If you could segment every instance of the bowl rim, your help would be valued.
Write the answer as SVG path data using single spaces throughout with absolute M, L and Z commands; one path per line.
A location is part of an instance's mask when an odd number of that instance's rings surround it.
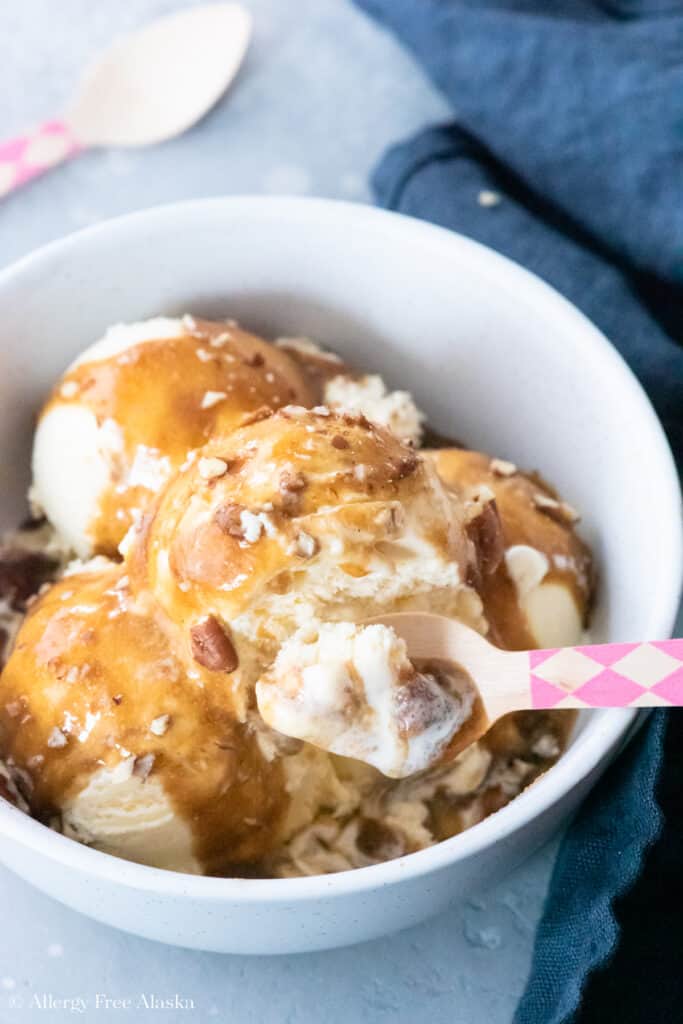
M 501 809 L 466 831 L 426 849 L 386 862 L 334 874 L 282 879 L 215 878 L 169 871 L 131 862 L 82 845 L 55 832 L 0 799 L 0 834 L 67 868 L 138 891 L 223 903 L 294 903 L 364 892 L 423 877 L 473 856 L 486 847 L 529 825 L 591 774 L 598 764 L 632 732 L 642 716 L 636 710 L 592 712 L 592 718 L 553 768 Z M 650 435 L 653 459 L 657 458 L 662 500 L 671 502 L 672 511 L 681 506 L 681 492 L 673 458 L 662 427 L 640 383 L 613 345 L 585 315 L 551 286 L 530 271 L 496 251 L 464 235 L 400 213 L 346 201 L 305 197 L 241 195 L 188 200 L 165 204 L 111 218 L 59 238 L 31 252 L 0 271 L 0 302 L 2 290 L 26 272 L 39 272 L 57 258 L 66 259 L 74 247 L 86 246 L 113 233 L 134 233 L 159 221 L 237 213 L 262 219 L 294 214 L 299 220 L 341 218 L 354 230 L 376 229 L 434 247 L 459 246 L 496 278 L 503 278 L 537 307 L 545 307 L 550 317 L 563 319 L 573 330 L 574 343 L 601 360 L 613 380 L 618 380 L 625 399 Z M 683 530 L 672 514 L 670 536 L 660 545 L 667 558 L 667 581 L 649 612 L 648 636 L 670 635 L 680 598 L 683 573 Z

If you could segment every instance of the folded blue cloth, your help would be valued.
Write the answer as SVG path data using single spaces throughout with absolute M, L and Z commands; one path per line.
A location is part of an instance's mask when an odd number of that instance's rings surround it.
M 360 7 L 397 32 L 453 104 L 455 123 L 429 128 L 386 154 L 374 177 L 379 203 L 468 234 L 534 270 L 582 309 L 611 339 L 643 383 L 665 426 L 677 458 L 683 460 L 683 3 L 669 0 L 355 0 Z M 683 840 L 676 825 L 681 808 L 683 717 L 657 711 L 586 802 L 563 842 L 538 935 L 530 980 L 515 1017 L 517 1024 L 607 1021 L 650 1023 L 680 1019 L 677 1002 L 678 972 L 663 951 L 662 922 L 668 922 L 682 886 Z

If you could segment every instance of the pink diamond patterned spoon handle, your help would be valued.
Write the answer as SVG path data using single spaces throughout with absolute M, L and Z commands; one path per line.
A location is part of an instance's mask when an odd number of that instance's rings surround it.
M 460 622 L 440 616 L 423 613 L 396 613 L 371 620 L 392 627 L 406 642 L 409 657 L 414 660 L 435 659 L 454 663 L 466 672 L 478 693 L 481 707 L 477 722 L 462 728 L 469 743 L 485 732 L 495 720 L 512 711 L 557 708 L 634 708 L 683 706 L 683 639 L 633 643 L 615 643 L 518 652 L 503 651 Z M 451 741 L 448 752 L 451 758 L 462 746 L 459 733 Z
M 6 142 L 0 142 L 0 196 L 4 196 L 70 157 L 80 152 L 85 148 L 75 137 L 69 125 L 62 121 L 49 121 L 41 125 L 31 133 Z
M 524 652 L 528 660 L 529 708 L 575 707 L 612 708 L 671 706 L 683 706 L 683 638 L 661 641 L 591 645 Z

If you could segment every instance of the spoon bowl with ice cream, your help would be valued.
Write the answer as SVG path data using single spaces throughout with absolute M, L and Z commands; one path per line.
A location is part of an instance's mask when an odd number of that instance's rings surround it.
M 273 728 L 336 753 L 370 763 L 389 777 L 406 777 L 455 757 L 505 715 L 522 710 L 683 706 L 683 639 L 638 643 L 617 643 L 522 651 L 501 650 L 464 623 L 445 616 L 420 612 L 401 612 L 382 616 L 358 625 L 334 623 L 300 631 L 283 646 L 270 672 L 257 684 L 257 699 L 262 717 Z

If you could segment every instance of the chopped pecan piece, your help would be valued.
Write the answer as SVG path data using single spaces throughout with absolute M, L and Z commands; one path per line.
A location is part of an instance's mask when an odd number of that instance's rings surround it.
M 281 498 L 282 509 L 289 514 L 294 515 L 298 510 L 303 490 L 306 488 L 306 480 L 304 476 L 301 472 L 297 472 L 286 470 L 280 476 L 278 485 Z
M 466 532 L 474 544 L 477 551 L 479 566 L 483 575 L 490 575 L 495 572 L 504 556 L 504 540 L 500 518 L 495 500 L 491 500 L 482 504 L 480 513 L 466 525 Z
M 497 458 L 493 458 L 490 462 L 490 470 L 494 475 L 502 477 L 509 477 L 515 475 L 518 471 L 516 465 L 509 461 Z
M 153 719 L 150 725 L 150 732 L 159 737 L 164 736 L 170 726 L 171 716 L 168 714 L 162 714 Z
M 273 409 L 266 405 L 262 405 L 251 412 L 244 415 L 240 421 L 240 426 L 244 426 L 256 423 L 268 418 L 273 415 Z
M 533 499 L 535 507 L 542 513 L 564 526 L 570 526 L 576 524 L 580 519 L 580 515 L 572 506 L 565 502 L 559 501 L 549 496 L 539 492 L 535 494 Z
M 395 696 L 399 728 L 404 735 L 409 737 L 416 736 L 448 717 L 451 712 L 447 695 L 435 686 L 440 681 L 431 673 L 415 673 L 411 679 L 403 683 L 397 688 Z
M 405 478 L 411 474 L 417 469 L 420 459 L 416 453 L 409 453 L 391 461 L 390 466 L 394 478 L 400 480 Z
M 203 480 L 210 481 L 222 477 L 227 473 L 229 466 L 228 462 L 222 459 L 215 457 L 201 457 L 198 462 L 198 471 Z
M 317 539 L 304 531 L 302 531 L 297 534 L 295 545 L 296 552 L 300 557 L 309 558 L 316 554 L 319 549 L 319 543 Z
M 68 742 L 68 738 L 62 730 L 58 727 L 54 727 L 51 732 L 47 740 L 47 746 L 50 748 L 57 749 L 65 747 Z
M 231 639 L 224 628 L 215 616 L 210 615 L 190 628 L 192 656 L 198 663 L 209 670 L 216 671 L 232 672 L 237 668 L 239 661 L 237 653 Z
M 155 760 L 155 756 L 152 752 L 144 755 L 136 757 L 134 762 L 132 774 L 139 778 L 144 782 L 149 776 L 153 768 Z
M 299 472 L 284 471 L 280 476 L 279 487 L 281 491 L 288 491 L 299 492 L 306 488 L 306 480 L 303 474 Z
M 214 520 L 221 530 L 223 532 L 238 539 L 242 539 L 244 535 L 244 531 L 241 519 L 241 515 L 244 510 L 244 506 L 236 503 L 232 503 L 219 506 L 214 514 Z
M 244 357 L 244 363 L 251 367 L 262 367 L 265 363 L 265 358 L 260 352 L 256 352 Z
M 361 818 L 357 839 L 358 849 L 367 856 L 379 860 L 389 860 L 403 855 L 407 851 L 403 838 L 378 819 L 368 818 Z

